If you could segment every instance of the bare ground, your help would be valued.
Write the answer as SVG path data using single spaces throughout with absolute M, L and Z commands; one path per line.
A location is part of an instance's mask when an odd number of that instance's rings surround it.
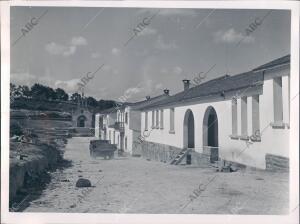
M 94 159 L 90 157 L 88 147 L 90 138 L 79 137 L 70 139 L 65 151 L 65 159 L 72 160 L 74 165 L 64 170 L 58 170 L 52 174 L 52 180 L 42 194 L 40 198 L 31 202 L 29 207 L 23 212 L 78 212 L 101 213 L 170 213 L 217 214 L 287 214 L 289 209 L 288 198 L 289 178 L 287 173 L 278 173 L 263 171 L 245 170 L 232 173 L 217 173 L 214 168 L 200 168 L 189 166 L 175 166 L 164 163 L 145 160 L 141 158 L 127 157 L 120 157 L 112 160 Z M 79 176 L 90 179 L 94 187 L 88 188 L 76 188 L 75 184 Z

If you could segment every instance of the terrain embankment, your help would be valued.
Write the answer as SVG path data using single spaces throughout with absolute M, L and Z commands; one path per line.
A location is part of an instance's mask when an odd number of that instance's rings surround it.
M 11 211 L 20 211 L 27 207 L 28 202 L 38 196 L 45 185 L 50 181 L 50 177 L 49 173 L 61 167 L 65 164 L 63 157 L 65 145 L 67 144 L 67 140 L 70 136 L 68 130 L 72 122 L 59 116 L 49 116 L 44 112 L 18 110 L 20 111 L 12 111 L 10 122 L 11 133 L 10 144 L 9 196 L 10 206 Z

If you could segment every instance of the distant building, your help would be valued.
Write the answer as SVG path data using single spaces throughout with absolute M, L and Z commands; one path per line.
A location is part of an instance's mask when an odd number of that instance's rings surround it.
M 72 125 L 73 127 L 82 128 L 93 128 L 94 125 L 93 114 L 89 109 L 88 107 L 86 98 L 85 98 L 83 94 L 81 100 L 79 100 L 77 104 L 77 108 L 72 110 Z
M 163 99 L 169 97 L 169 91 L 165 89 L 164 94 L 153 98 L 147 97 L 146 96 L 146 100 L 134 103 L 125 103 L 121 105 L 114 108 L 108 109 L 96 114 L 95 117 L 95 136 L 101 139 L 105 140 L 109 140 L 111 144 L 116 144 L 118 149 L 123 152 L 134 155 L 139 155 L 141 154 L 139 143 L 140 145 L 141 129 L 141 113 L 140 108 Z

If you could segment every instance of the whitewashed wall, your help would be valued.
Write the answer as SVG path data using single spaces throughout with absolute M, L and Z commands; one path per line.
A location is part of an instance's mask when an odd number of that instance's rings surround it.
M 183 124 L 185 113 L 188 109 L 192 110 L 194 116 L 195 126 L 195 150 L 201 153 L 203 144 L 203 120 L 206 109 L 211 106 L 216 110 L 218 121 L 219 154 L 221 158 L 260 168 L 265 168 L 265 154 L 268 153 L 276 155 L 288 157 L 289 153 L 289 130 L 287 126 L 283 129 L 274 129 L 269 124 L 274 121 L 273 96 L 273 79 L 264 80 L 263 93 L 259 98 L 260 130 L 262 133 L 261 142 L 255 142 L 247 145 L 245 140 L 236 140 L 229 137 L 232 133 L 232 117 L 231 100 L 217 102 L 197 104 L 186 106 L 179 106 L 175 107 L 175 134 L 170 134 L 170 108 L 164 109 L 164 129 L 152 129 L 150 136 L 145 140 L 152 142 L 183 148 Z M 289 125 L 289 99 L 288 76 L 284 76 L 282 81 L 283 109 L 283 122 Z M 252 97 L 247 97 L 247 106 L 248 116 L 247 120 L 248 132 L 248 137 L 256 133 L 252 133 Z M 241 135 L 241 100 L 238 98 L 238 135 Z M 141 134 L 145 129 L 145 111 L 141 116 Z M 151 127 L 152 123 L 152 112 L 148 111 L 148 131 Z M 288 71 L 280 71 L 281 75 L 285 75 Z M 279 71 L 271 71 L 275 73 Z
M 99 127 L 100 121 L 100 114 L 97 113 L 95 116 L 95 136 L 96 138 L 100 138 L 100 131 Z

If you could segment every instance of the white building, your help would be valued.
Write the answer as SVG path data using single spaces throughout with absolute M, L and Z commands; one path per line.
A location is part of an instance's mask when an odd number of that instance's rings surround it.
M 140 148 L 138 144 L 140 144 L 141 122 L 141 113 L 140 108 L 157 102 L 170 96 L 168 90 L 164 90 L 164 94 L 158 96 L 153 98 L 147 96 L 146 100 L 134 103 L 125 103 L 120 106 L 103 111 L 95 115 L 95 136 L 101 139 L 105 140 L 109 140 L 111 144 L 116 144 L 118 149 L 122 152 L 133 155 L 141 155 Z
M 142 108 L 141 127 L 141 133 L 148 133 L 145 141 L 141 144 L 143 156 L 148 158 L 166 162 L 170 162 L 181 152 L 190 159 L 192 163 L 201 165 L 222 159 L 231 162 L 259 168 L 288 168 L 289 146 L 289 135 L 290 73 L 290 56 L 288 55 L 263 65 L 251 71 L 233 76 L 226 75 L 206 82 L 192 88 L 189 87 L 189 80 L 184 80 L 184 91 L 178 93 L 156 103 L 153 103 Z

